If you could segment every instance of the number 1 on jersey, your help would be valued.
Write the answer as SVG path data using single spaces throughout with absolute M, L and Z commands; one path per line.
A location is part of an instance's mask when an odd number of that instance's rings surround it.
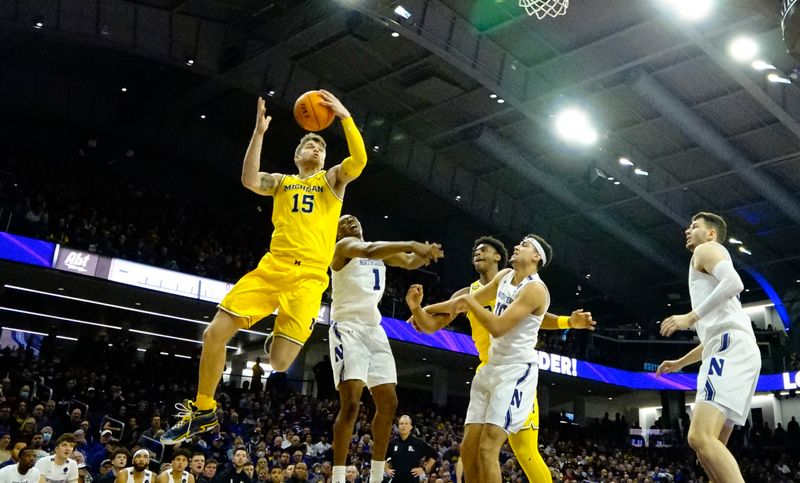
M 373 290 L 377 290 L 376 291 L 381 289 L 380 284 L 380 273 L 378 269 L 373 269 L 374 279 L 374 285 Z

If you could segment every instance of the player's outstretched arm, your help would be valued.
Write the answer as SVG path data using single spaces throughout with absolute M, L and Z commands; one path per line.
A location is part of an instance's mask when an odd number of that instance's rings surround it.
M 470 311 L 477 320 L 494 337 L 501 337 L 514 328 L 524 317 L 536 312 L 545 305 L 547 298 L 547 291 L 543 284 L 537 283 L 530 283 L 523 287 L 517 299 L 512 302 L 499 316 L 493 313 L 483 309 L 483 303 L 479 302 L 473 294 L 464 295 L 454 300 L 454 308 L 457 312 Z
M 383 259 L 387 265 L 403 268 L 409 270 L 413 270 L 428 265 L 432 262 L 437 262 L 439 259 L 444 257 L 444 253 L 440 244 L 425 242 L 423 245 L 418 242 L 414 242 L 419 250 L 404 253 L 398 253 Z
M 272 118 L 266 114 L 266 107 L 264 99 L 259 97 L 257 104 L 257 115 L 255 128 L 244 158 L 242 171 L 241 182 L 245 187 L 258 194 L 265 196 L 270 196 L 274 195 L 283 175 L 263 172 L 260 171 L 260 166 L 263 138 L 268 128 Z
M 338 241 L 334 253 L 334 259 L 366 258 L 386 261 L 388 264 L 405 268 L 411 268 L 418 258 L 428 261 L 435 261 L 444 256 L 441 245 L 411 241 L 388 242 L 388 241 L 367 242 L 355 237 L 346 237 Z M 407 254 L 416 256 L 414 258 L 398 256 Z
M 700 344 L 678 360 L 666 360 L 661 363 L 657 369 L 656 376 L 659 377 L 663 374 L 676 372 L 687 366 L 698 362 L 702 360 L 703 345 Z
M 436 305 L 443 307 L 442 303 L 422 308 L 423 290 L 422 285 L 415 284 L 409 287 L 406 297 L 406 302 L 412 314 L 409 320 L 416 330 L 427 334 L 431 334 L 448 325 L 455 318 L 457 314 L 448 312 L 436 312 L 437 308 Z M 454 293 L 450 300 L 469 293 L 469 288 L 465 287 Z M 449 305 L 449 301 L 444 303 Z
M 575 329 L 584 329 L 594 331 L 597 322 L 592 319 L 591 312 L 586 312 L 581 309 L 577 309 L 569 316 L 560 316 L 547 312 L 542 321 L 541 329 L 546 330 Z
M 340 163 L 329 170 L 329 176 L 328 181 L 340 195 L 345 186 L 359 176 L 367 164 L 367 154 L 363 139 L 350 113 L 338 98 L 328 91 L 320 90 L 323 100 L 321 104 L 331 108 L 336 116 L 340 118 L 346 139 L 350 156 Z

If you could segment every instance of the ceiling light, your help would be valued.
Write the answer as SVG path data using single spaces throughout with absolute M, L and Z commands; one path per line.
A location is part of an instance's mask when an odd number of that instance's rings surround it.
M 186 60 L 186 65 L 189 66 L 193 66 L 194 64 L 194 60 L 190 58 Z
M 405 19 L 409 19 L 412 15 L 410 11 L 408 11 L 403 5 L 399 5 L 394 9 L 394 13 L 400 16 Z
M 613 176 L 611 177 L 606 178 L 610 181 L 614 181 L 615 179 Z
M 114 326 L 92 322 L 76 319 L 41 313 L 23 310 L 0 306 L 0 310 L 28 315 L 36 316 L 76 323 L 108 328 L 110 329 L 121 330 L 121 327 Z
M 615 185 L 619 185 L 622 183 L 619 181 L 614 181 L 613 185 L 614 184 Z
M 626 157 L 622 157 L 620 158 L 619 159 L 619 163 L 624 166 L 632 166 L 635 164 L 627 158 Z
M 126 87 L 122 87 L 121 90 L 122 93 L 127 92 L 127 88 Z
M 167 352 L 160 352 L 160 355 L 169 355 L 169 353 Z
M 39 21 L 38 21 L 34 23 L 33 28 L 38 29 L 36 30 L 40 30 L 42 29 L 44 25 L 43 22 Z
M 184 355 L 178 354 L 174 354 L 173 353 L 174 357 L 179 358 L 188 359 L 192 359 L 192 357 Z
M 267 95 L 271 97 L 275 95 L 275 91 L 274 90 L 270 90 L 266 93 L 269 94 Z
M 772 73 L 767 76 L 767 78 L 770 82 L 777 83 L 791 84 L 791 80 L 789 79 L 773 73 Z
M 743 242 L 735 238 L 731 237 L 732 238 L 729 238 L 728 242 L 731 244 L 741 245 Z
M 202 321 L 158 312 L 151 311 L 113 304 L 87 299 L 59 294 L 23 287 L 8 284 L 4 284 L 4 288 L 15 290 L 49 296 L 63 299 L 77 301 L 112 308 L 126 310 L 144 314 L 195 323 L 209 326 L 209 322 Z M 40 315 L 64 320 L 110 328 L 121 329 L 118 327 L 73 319 L 67 319 L 43 314 L 31 313 L 33 315 Z M 239 329 L 239 332 L 248 333 L 258 335 L 267 335 L 267 333 L 248 329 Z M 4 308 L 7 310 L 23 313 L 28 313 L 30 312 Z M 0 306 L 0 310 L 5 309 Z
M 202 345 L 203 343 L 202 341 L 163 334 L 146 331 L 135 329 L 129 329 L 129 332 L 145 335 L 176 340 L 187 342 L 190 342 Z M 239 350 L 239 347 L 229 346 L 226 345 L 225 348 L 233 350 Z
M 146 349 L 142 348 L 137 348 L 137 351 L 142 352 L 146 352 Z
M 492 99 L 496 99 L 498 96 L 497 94 L 493 93 L 488 96 Z
M 737 37 L 729 43 L 728 52 L 731 57 L 738 62 L 748 62 L 752 60 L 758 52 L 758 45 L 751 37 Z
M 392 37 L 396 38 L 400 36 L 401 35 L 397 32 L 392 32 L 391 35 Z
M 647 171 L 639 168 L 636 168 L 634 171 L 635 174 L 642 176 L 648 176 L 649 174 Z
M 205 114 L 201 114 L 200 117 L 202 119 L 206 119 L 206 115 Z
M 756 60 L 751 63 L 751 66 L 755 69 L 760 71 L 763 70 L 773 70 L 777 68 L 773 65 L 768 63 L 762 60 Z
M 713 0 L 662 0 L 662 3 L 664 3 L 674 10 L 677 15 L 686 20 L 691 21 L 698 21 L 708 16 L 713 6 Z
M 560 112 L 556 117 L 555 126 L 557 134 L 565 141 L 572 142 L 584 145 L 590 145 L 597 141 L 598 135 L 585 113 L 581 110 L 576 108 L 569 108 Z
M 373 151 L 378 152 L 380 150 L 380 146 L 378 145 L 374 145 L 373 147 Z
M 501 104 L 505 102 L 504 99 L 500 98 L 498 98 L 497 101 L 497 103 Z
M 78 341 L 78 339 L 73 337 L 58 335 L 56 335 L 56 339 L 60 339 L 74 341 Z
M 384 215 L 384 219 L 388 219 L 389 217 L 389 215 Z
M 739 246 L 738 251 L 740 251 L 740 252 L 748 255 L 752 255 L 752 252 L 747 249 L 747 248 L 743 246 Z
M 427 376 L 428 378 L 431 377 L 431 374 L 426 374 L 426 378 Z
M 461 196 L 460 195 L 456 195 L 455 198 L 456 201 L 460 201 L 461 200 Z

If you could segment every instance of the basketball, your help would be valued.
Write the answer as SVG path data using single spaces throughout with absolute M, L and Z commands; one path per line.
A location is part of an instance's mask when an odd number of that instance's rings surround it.
M 304 129 L 308 131 L 319 131 L 328 127 L 333 121 L 334 117 L 334 113 L 332 109 L 322 104 L 323 98 L 320 92 L 316 90 L 303 93 L 297 100 L 294 105 L 294 116 L 298 124 Z

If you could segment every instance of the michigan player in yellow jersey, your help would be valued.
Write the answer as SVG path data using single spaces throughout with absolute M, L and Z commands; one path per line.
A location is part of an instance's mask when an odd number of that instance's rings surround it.
M 239 329 L 248 328 L 279 308 L 274 330 L 265 343 L 272 367 L 277 371 L 287 371 L 311 333 L 320 307 L 322 295 L 328 284 L 327 269 L 333 257 L 345 186 L 360 175 L 367 162 L 366 148 L 350 114 L 341 101 L 328 91 L 322 90 L 323 104 L 329 107 L 341 121 L 350 154 L 344 161 L 328 170 L 323 170 L 327 146 L 321 136 L 311 133 L 305 135 L 296 147 L 294 159 L 299 173 L 290 175 L 260 171 L 262 143 L 272 117 L 266 115 L 265 99 L 258 99 L 256 125 L 244 159 L 241 182 L 245 187 L 260 195 L 274 197 L 272 220 L 274 227 L 269 250 L 256 268 L 241 278 L 223 299 L 213 320 L 204 333 L 200 363 L 197 398 L 186 406 L 176 403 L 180 420 L 160 438 L 164 444 L 174 444 L 216 426 L 214 394 L 225 365 L 226 343 Z
M 534 400 L 534 405 L 523 430 L 509 434 L 509 443 L 529 481 L 534 482 L 551 481 L 551 476 L 545 463 L 538 450 L 538 437 L 539 419 L 538 400 Z M 507 251 L 503 243 L 493 237 L 486 236 L 476 239 L 473 248 L 473 265 L 480 278 L 467 287 L 463 288 L 453 294 L 452 299 L 465 294 L 474 293 L 491 281 L 506 264 L 508 256 Z M 413 314 L 412 322 L 418 330 L 427 333 L 432 333 L 449 324 L 455 316 L 446 314 L 437 314 L 429 312 L 430 308 L 420 309 L 423 294 L 421 287 L 411 287 L 407 296 L 407 302 Z M 571 316 L 558 316 L 548 313 L 544 317 L 541 329 L 552 329 L 569 328 L 594 330 L 595 323 L 591 317 L 591 313 L 576 309 Z M 488 362 L 490 342 L 489 333 L 476 319 L 473 313 L 468 312 L 467 317 L 470 322 L 472 338 L 478 352 L 480 363 L 475 372 Z M 462 463 L 460 460 L 456 469 L 457 481 L 461 482 Z M 485 307 L 489 311 L 494 311 L 494 300 Z

